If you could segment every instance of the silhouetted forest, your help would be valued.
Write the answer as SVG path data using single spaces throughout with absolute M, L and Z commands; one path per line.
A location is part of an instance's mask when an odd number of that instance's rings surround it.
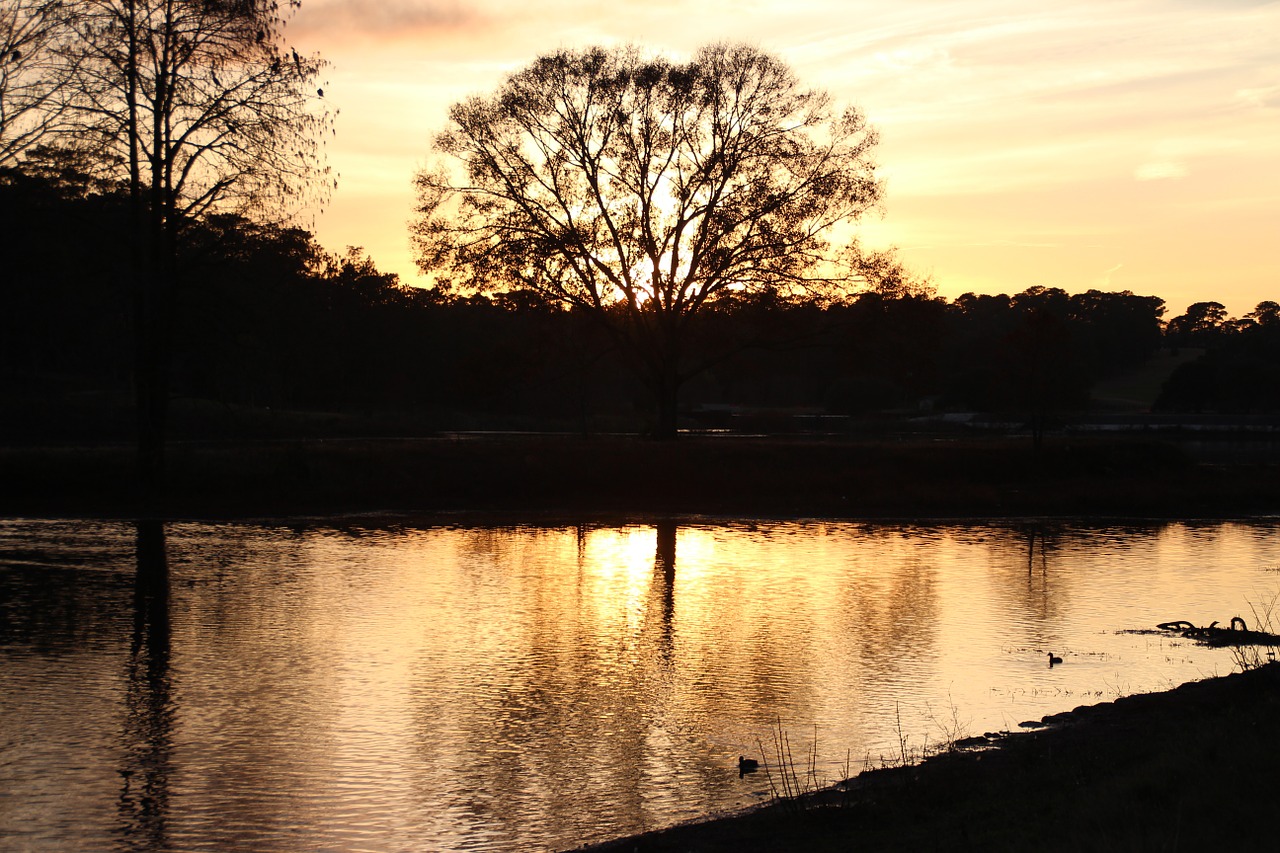
M 407 434 L 454 429 L 645 430 L 653 415 L 645 390 L 592 318 L 546 304 L 528 292 L 466 297 L 405 286 L 357 248 L 333 256 L 304 229 L 269 226 L 224 214 L 191 222 L 180 236 L 173 377 L 178 434 L 241 432 L 341 432 L 347 420 Z M 691 357 L 702 370 L 681 391 L 684 425 L 782 431 L 819 424 L 822 416 L 857 416 L 865 420 L 955 412 L 985 412 L 1041 429 L 1090 408 L 1097 384 L 1140 367 L 1163 348 L 1191 355 L 1165 382 L 1157 408 L 1179 412 L 1272 413 L 1280 408 L 1280 305 L 1268 301 L 1241 319 L 1230 318 L 1219 303 L 1198 303 L 1166 321 L 1163 299 L 1124 292 L 1068 292 L 1032 286 L 1014 295 L 964 295 L 951 301 L 921 292 L 868 292 L 841 302 L 723 299 L 700 328 Z M 5 268 L 0 316 L 0 390 L 5 438 L 127 438 L 132 428 L 133 349 L 127 195 L 119 188 L 90 178 L 76 156 L 42 148 L 0 175 L 0 230 Z

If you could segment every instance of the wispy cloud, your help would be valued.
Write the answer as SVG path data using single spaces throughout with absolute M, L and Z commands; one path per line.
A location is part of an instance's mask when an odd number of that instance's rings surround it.
M 351 37 L 413 39 L 430 32 L 447 32 L 467 28 L 477 28 L 486 25 L 488 16 L 481 6 L 461 0 L 430 0 L 423 2 L 408 0 L 308 0 L 297 19 L 294 34 L 309 37 L 347 38 Z
M 1127 245 L 1143 245 L 1142 251 L 1126 252 L 1125 283 L 1180 281 L 1196 266 L 1184 256 L 1172 267 L 1168 244 L 1196 246 L 1219 260 L 1214 279 L 1228 280 L 1238 259 L 1241 276 L 1273 288 L 1277 269 L 1263 278 L 1234 233 L 1221 210 L 1260 219 L 1259 210 L 1280 209 L 1280 51 L 1280 3 L 1245 0 L 1065 0 L 1050 5 L 1018 0 L 603 0 L 306 0 L 291 32 L 335 60 L 332 96 L 343 112 L 333 157 L 351 156 L 353 168 L 404 178 L 379 198 L 400 197 L 380 221 L 369 216 L 374 179 L 351 179 L 353 215 L 344 221 L 341 190 L 321 229 L 376 229 L 376 237 L 341 236 L 333 241 L 366 244 L 377 257 L 403 257 L 411 174 L 428 152 L 430 130 L 444 121 L 449 104 L 475 92 L 492 91 L 504 74 L 557 47 L 633 42 L 677 57 L 713 40 L 747 41 L 777 54 L 794 67 L 802 80 L 864 109 L 883 134 L 879 155 L 888 179 L 887 221 L 876 229 L 904 246 L 925 246 L 913 261 L 934 270 L 940 287 L 955 277 L 1011 291 L 1033 282 L 1091 287 Z M 1176 209 L 1179 219 L 1140 233 L 1140 226 Z
M 1139 180 L 1155 180 L 1186 177 L 1190 172 L 1190 162 L 1194 159 L 1238 151 L 1247 145 L 1242 140 L 1223 136 L 1187 137 L 1162 140 L 1155 147 L 1150 157 L 1134 170 L 1134 176 Z
M 1238 101 L 1250 106 L 1267 110 L 1280 109 L 1280 82 L 1275 85 L 1246 88 L 1236 91 L 1235 96 Z M 1279 71 L 1276 76 L 1280 76 Z
M 1122 263 L 1118 263 L 1113 266 L 1103 271 L 1094 281 L 1095 288 L 1100 289 L 1112 288 L 1112 276 L 1117 272 L 1122 269 L 1124 265 Z
M 1137 167 L 1134 172 L 1134 177 L 1138 180 L 1142 181 L 1183 178 L 1189 173 L 1185 163 L 1172 160 L 1163 160 L 1145 163 Z

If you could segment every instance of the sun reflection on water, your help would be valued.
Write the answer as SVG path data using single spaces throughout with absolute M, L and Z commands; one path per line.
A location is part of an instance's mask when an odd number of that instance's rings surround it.
M 168 595 L 135 594 L 128 525 L 0 523 L 0 544 L 36 557 L 2 564 L 0 729 L 21 735 L 0 769 L 0 787 L 28 798 L 0 800 L 0 825 L 20 819 L 33 839 L 97 848 L 121 818 L 177 847 L 259 851 L 310 848 L 494 849 L 568 847 L 761 800 L 766 781 L 735 773 L 739 753 L 767 759 L 771 733 L 781 724 L 800 755 L 816 737 L 819 775 L 833 782 L 845 764 L 897 753 L 902 735 L 918 750 L 960 724 L 972 734 L 1132 692 L 1231 670 L 1229 655 L 1162 636 L 1119 633 L 1174 618 L 1227 621 L 1265 588 L 1279 586 L 1280 544 L 1274 523 L 1093 526 L 1023 522 L 994 525 L 873 525 L 827 522 L 693 522 L 663 519 L 621 526 L 357 528 L 168 524 Z M 164 780 L 164 816 L 157 820 L 133 781 L 121 808 L 83 805 L 120 792 L 122 765 L 132 779 Z M 46 782 L 73 748 L 77 767 L 61 797 Z M 99 698 L 91 713 L 68 717 L 89 695 Z M 1050 670 L 1050 651 L 1066 661 Z

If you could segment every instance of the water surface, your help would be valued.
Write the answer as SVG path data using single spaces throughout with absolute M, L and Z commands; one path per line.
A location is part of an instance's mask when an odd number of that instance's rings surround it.
M 669 520 L 632 525 L 176 524 L 140 528 L 128 522 L 0 520 L 0 846 L 9 849 L 295 851 L 565 849 L 767 799 L 766 775 L 737 776 L 738 754 L 769 759 L 779 726 L 801 765 L 812 749 L 822 781 L 922 748 L 951 736 L 1011 728 L 1042 715 L 1234 670 L 1231 653 L 1132 630 L 1174 619 L 1223 622 L 1273 602 L 1280 587 L 1280 540 L 1276 521 L 1113 525 L 1013 523 L 937 525 Z M 1050 651 L 1066 661 L 1049 669 Z

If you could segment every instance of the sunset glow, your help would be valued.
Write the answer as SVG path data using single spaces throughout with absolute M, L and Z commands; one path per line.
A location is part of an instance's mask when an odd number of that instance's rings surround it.
M 885 216 L 865 223 L 862 237 L 870 246 L 898 245 L 905 261 L 950 298 L 967 291 L 1013 293 L 1037 284 L 1069 290 L 1127 290 L 1164 297 L 1173 315 L 1195 300 L 1219 300 L 1236 316 L 1277 295 L 1276 238 L 1280 217 L 1280 4 L 1224 0 L 1081 2 L 1045 6 L 990 0 L 945 4 L 915 0 L 890 5 L 819 0 L 732 2 L 550 2 L 533 5 L 495 0 L 307 0 L 288 32 L 300 49 L 319 52 L 332 62 L 325 95 L 341 113 L 328 152 L 340 186 L 315 225 L 319 239 L 331 252 L 357 244 L 407 283 L 424 284 L 412 261 L 406 225 L 413 215 L 412 174 L 425 163 L 432 134 L 443 126 L 449 105 L 471 94 L 492 92 L 506 74 L 557 48 L 629 42 L 679 58 L 714 40 L 745 41 L 779 55 L 806 82 L 862 109 L 881 134 L 878 160 L 887 185 Z

